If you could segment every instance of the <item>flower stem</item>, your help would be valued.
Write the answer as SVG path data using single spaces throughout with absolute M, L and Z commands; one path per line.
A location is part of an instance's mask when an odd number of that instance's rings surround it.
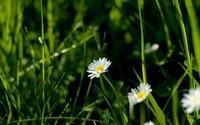
M 103 75 L 104 78 L 108 83 L 112 89 L 118 99 L 118 95 L 114 87 L 111 82 L 106 76 L 107 75 Z
M 45 81 L 45 65 L 44 67 L 45 60 L 45 56 L 44 52 L 45 54 L 44 45 L 44 27 L 43 12 L 43 7 L 42 2 L 43 4 L 42 0 L 40 0 L 41 12 L 41 24 L 42 38 L 42 61 L 43 59 L 42 64 L 42 85 L 43 83 L 42 88 L 42 96 L 43 106 L 45 106 L 45 91 L 44 87 L 45 83 L 44 85 Z M 43 119 L 42 121 L 41 119 L 41 124 L 43 125 L 44 123 Z M 42 113 L 42 119 L 44 117 L 44 113 Z M 44 107 L 43 110 L 44 112 Z
M 180 7 L 179 2 L 178 0 L 174 0 L 175 6 L 177 10 L 178 14 L 178 19 L 180 27 L 183 40 L 184 47 L 187 59 L 187 61 L 189 69 L 189 73 L 192 74 L 192 66 L 190 54 L 188 42 L 187 38 L 186 29 L 184 24 L 182 15 Z M 190 88 L 194 87 L 193 82 L 191 77 L 190 80 Z
M 144 46 L 144 40 L 143 25 L 143 20 L 141 12 L 143 8 L 144 1 L 142 0 L 138 0 L 137 3 L 138 1 L 139 16 L 140 22 L 141 38 L 141 53 L 142 69 L 142 75 L 143 81 L 146 85 L 147 82 L 146 69 L 145 59 Z M 145 120 L 145 113 L 144 106 L 141 106 L 140 109 L 140 123 L 141 125 L 144 124 Z
M 147 82 L 146 69 L 145 59 L 144 46 L 144 37 L 143 24 L 143 20 L 141 12 L 143 8 L 143 2 L 142 4 L 143 1 L 142 0 L 138 0 L 139 15 L 140 21 L 141 36 L 141 54 L 142 68 L 142 72 L 143 82 L 146 83 Z
M 110 80 L 105 76 L 107 75 L 103 75 L 104 78 L 108 83 L 112 89 L 116 97 L 117 101 L 118 103 L 119 101 L 119 106 L 122 112 L 121 114 L 120 114 L 123 121 L 122 120 L 123 124 L 127 124 L 127 120 L 126 119 L 123 115 L 123 108 L 121 107 L 123 107 L 121 103 L 117 92 Z
M 103 92 L 107 97 L 109 95 L 105 88 L 102 77 L 100 75 L 99 81 L 100 79 L 100 85 Z
M 135 117 L 134 116 L 134 106 L 133 105 L 129 103 L 129 117 L 131 122 L 134 121 Z
M 145 116 L 145 111 L 146 113 L 145 109 L 144 104 L 141 104 L 140 107 L 140 125 L 144 125 L 146 117 Z
M 84 102 L 84 106 L 86 102 L 91 88 L 92 82 L 92 80 L 90 80 L 89 84 L 86 95 Z
M 42 79 L 44 85 L 45 77 L 45 69 L 44 65 L 45 61 L 44 50 L 44 23 L 43 14 L 43 10 L 42 6 L 43 8 L 42 2 L 43 4 L 42 0 L 40 0 L 41 8 L 41 23 L 42 37 L 42 43 L 43 41 L 42 46 L 42 61 L 43 59 L 42 63 L 43 61 L 42 66 Z

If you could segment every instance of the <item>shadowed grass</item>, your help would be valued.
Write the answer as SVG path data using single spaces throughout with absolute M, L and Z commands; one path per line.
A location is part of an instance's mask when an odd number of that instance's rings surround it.
M 167 124 L 198 124 L 200 113 L 196 111 L 188 115 L 181 106 L 181 100 L 190 83 L 190 88 L 199 86 L 200 58 L 200 50 L 197 48 L 200 46 L 199 37 L 198 11 L 200 7 L 200 2 L 187 0 L 183 1 L 175 0 L 168 1 L 158 0 L 154 1 L 136 0 L 97 1 L 91 0 L 80 0 L 76 1 L 72 0 L 34 0 L 0 0 L 0 96 L 0 124 L 52 124 L 56 125 L 63 124 L 78 124 L 85 125 L 90 124 L 99 125 L 115 124 L 113 125 L 141 124 L 151 120 L 156 124 L 166 125 Z M 87 76 L 87 65 L 92 60 L 99 57 L 109 58 L 112 63 L 107 73 L 99 78 L 95 78 L 91 82 Z M 152 88 L 152 93 L 141 103 L 133 106 L 129 104 L 127 95 L 131 88 L 135 87 L 137 82 L 150 84 Z M 156 43 L 160 46 L 156 51 L 148 53 L 145 51 L 148 45 L 152 45 Z M 131 67 L 134 67 L 133 72 Z
M 182 15 L 180 7 L 179 2 L 178 0 L 173 0 L 174 3 L 177 10 L 177 17 L 181 31 L 183 41 L 185 53 L 186 53 L 187 61 L 189 68 L 189 72 L 192 73 L 192 66 L 190 54 L 189 48 L 187 35 L 185 26 L 184 24 Z M 191 78 L 190 81 L 190 87 L 194 86 L 193 85 Z
M 194 51 L 196 62 L 198 67 L 198 71 L 200 75 L 200 54 L 199 56 L 200 51 L 199 47 L 200 45 L 200 41 L 199 34 L 200 34 L 198 26 L 198 22 L 196 14 L 193 6 L 192 1 L 188 0 L 185 0 L 185 4 L 188 12 L 190 22 L 191 30 L 193 32 L 191 32 L 193 44 Z
M 139 0 L 137 1 L 138 3 L 139 14 L 140 24 L 141 40 L 141 55 L 142 69 L 142 73 L 143 83 L 147 84 L 145 83 L 147 83 L 146 68 L 145 56 L 144 49 L 145 51 L 144 44 L 144 35 L 143 31 L 144 33 L 143 29 L 144 30 L 143 26 L 143 22 L 142 13 L 144 4 L 144 0 Z M 145 114 L 146 114 L 143 106 L 141 104 L 140 111 L 140 125 L 143 125 L 144 124 L 146 119 Z

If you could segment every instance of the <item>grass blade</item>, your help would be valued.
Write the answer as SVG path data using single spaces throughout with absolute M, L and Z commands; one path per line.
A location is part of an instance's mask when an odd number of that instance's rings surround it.
M 199 32 L 200 34 L 198 27 L 199 29 L 198 24 L 198 22 L 194 7 L 193 6 L 192 1 L 190 0 L 185 0 L 185 4 L 188 12 L 190 22 L 192 38 L 194 51 L 196 61 L 198 69 L 199 74 L 200 76 L 200 51 L 199 46 L 200 48 L 200 43 Z

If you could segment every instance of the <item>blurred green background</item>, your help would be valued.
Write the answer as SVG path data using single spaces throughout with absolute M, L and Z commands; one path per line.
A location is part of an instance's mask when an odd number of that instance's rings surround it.
M 76 116 L 82 109 L 85 95 L 89 83 L 89 79 L 86 72 L 88 64 L 99 57 L 107 57 L 112 63 L 107 74 L 120 94 L 124 106 L 123 111 L 125 116 L 128 116 L 128 110 L 127 93 L 131 88 L 136 86 L 139 82 L 133 70 L 133 66 L 141 77 L 140 32 L 140 27 L 137 0 L 43 0 L 43 5 L 45 53 L 45 83 L 42 82 L 42 45 L 38 39 L 42 35 L 41 26 L 41 0 L 0 0 L 0 72 L 1 76 L 0 93 L 0 116 L 2 124 L 21 119 L 36 118 L 43 116 L 51 117 L 52 116 Z M 159 0 L 158 4 L 155 0 L 144 0 L 143 18 L 146 61 L 148 82 L 150 83 L 153 89 L 153 93 L 157 99 L 167 99 L 171 92 L 174 84 L 184 71 L 179 64 L 186 65 L 184 62 L 186 60 L 185 51 L 183 45 L 181 33 L 177 18 L 177 13 L 172 0 Z M 93 108 L 90 117 L 96 119 L 106 119 L 110 122 L 108 107 L 107 102 L 101 99 L 103 95 L 99 91 L 100 86 L 97 79 L 95 79 L 87 102 L 93 104 L 96 100 L 100 101 Z M 189 47 L 193 53 L 191 40 L 189 20 L 184 1 L 179 0 L 189 42 Z M 193 4 L 198 18 L 200 15 L 200 0 L 193 0 Z M 111 105 L 114 105 L 116 113 L 118 108 L 115 104 L 115 99 L 109 98 Z M 159 44 L 159 49 L 154 51 L 150 46 L 154 44 Z M 163 106 L 166 101 L 161 100 L 157 102 Z M 66 120 L 59 120 L 58 124 L 66 123 Z M 47 120 L 46 124 L 53 124 L 56 120 L 53 122 Z M 80 89 L 80 95 L 76 98 L 78 89 Z M 82 116 L 87 118 L 88 114 L 83 113 Z M 189 83 L 182 86 L 188 87 Z M 170 119 L 170 113 L 166 112 Z M 34 124 L 39 124 L 37 120 Z M 194 75 L 198 75 L 195 71 Z M 77 120 L 77 124 L 81 121 Z

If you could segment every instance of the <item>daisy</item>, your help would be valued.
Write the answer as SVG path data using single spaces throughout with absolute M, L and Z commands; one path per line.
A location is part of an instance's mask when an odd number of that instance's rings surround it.
M 155 124 L 151 121 L 147 122 L 145 122 L 144 125 L 153 125 Z
M 146 84 L 142 83 L 136 88 L 138 89 L 134 88 L 136 89 L 131 89 L 131 91 L 132 92 L 128 93 L 128 97 L 129 103 L 134 105 L 143 101 L 144 101 L 149 94 L 152 90 L 149 84 Z
M 145 53 L 149 54 L 153 52 L 156 52 L 159 48 L 159 44 L 155 43 L 153 44 L 147 43 L 145 46 Z
M 89 73 L 88 78 L 89 76 L 91 80 L 92 79 L 96 77 L 97 79 L 100 75 L 100 74 L 104 73 L 108 71 L 108 68 L 111 64 L 111 62 L 105 58 L 100 58 L 97 60 L 92 60 L 94 61 L 90 64 L 89 64 L 87 72 Z
M 182 100 L 181 99 L 182 107 L 185 108 L 187 113 L 191 113 L 200 109 L 200 88 L 196 88 L 198 89 L 190 89 L 188 94 L 184 94 L 184 96 Z
M 155 43 L 155 45 L 154 43 L 151 47 L 152 51 L 157 51 L 159 49 L 159 45 Z

